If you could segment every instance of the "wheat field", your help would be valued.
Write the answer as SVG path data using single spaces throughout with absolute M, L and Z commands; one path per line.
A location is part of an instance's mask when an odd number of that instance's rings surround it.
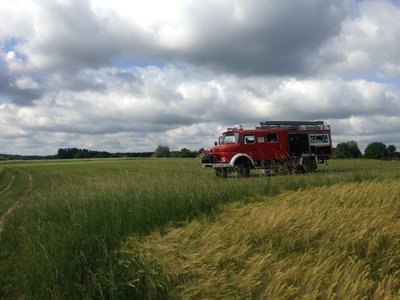
M 122 264 L 130 275 L 127 284 L 134 288 L 145 284 L 146 296 L 150 298 L 163 296 L 156 291 L 167 292 L 177 299 L 213 299 L 217 298 L 250 299 L 399 299 L 400 292 L 400 182 L 391 180 L 344 184 L 288 192 L 275 197 L 260 197 L 256 202 L 245 204 L 238 203 L 226 205 L 220 215 L 214 219 L 203 218 L 163 232 L 156 231 L 144 238 L 130 237 L 120 250 L 124 259 Z M 147 268 L 138 269 L 138 260 Z

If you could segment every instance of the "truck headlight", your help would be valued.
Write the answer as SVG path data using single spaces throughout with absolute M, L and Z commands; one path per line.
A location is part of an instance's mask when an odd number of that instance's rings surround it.
M 222 163 L 226 163 L 227 162 L 226 158 L 222 157 L 224 158 L 221 159 Z

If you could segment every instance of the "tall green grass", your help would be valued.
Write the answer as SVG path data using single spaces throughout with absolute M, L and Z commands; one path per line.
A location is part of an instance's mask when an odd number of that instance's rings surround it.
M 145 236 L 155 229 L 163 231 L 166 226 L 179 226 L 202 215 L 214 217 L 218 215 L 221 204 L 233 202 L 254 202 L 257 197 L 276 195 L 283 192 L 331 185 L 341 182 L 360 182 L 371 179 L 400 178 L 399 162 L 357 161 L 334 161 L 313 174 L 301 174 L 265 177 L 253 170 L 251 178 L 217 178 L 211 170 L 200 168 L 200 161 L 193 159 L 139 159 L 135 160 L 118 160 L 30 163 L 6 165 L 12 172 L 19 172 L 19 178 L 28 171 L 33 176 L 34 188 L 23 208 L 16 211 L 8 218 L 5 228 L 0 237 L 0 260 L 5 263 L 0 264 L 0 298 L 14 298 L 21 295 L 30 298 L 121 298 L 126 291 L 132 296 L 143 296 L 143 290 L 132 291 L 123 284 L 126 274 L 120 269 L 120 257 L 117 251 L 121 243 L 130 235 Z

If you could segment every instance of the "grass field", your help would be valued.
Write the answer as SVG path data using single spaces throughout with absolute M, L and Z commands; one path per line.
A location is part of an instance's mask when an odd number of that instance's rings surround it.
M 3 222 L 0 238 L 0 298 L 11 299 L 22 297 L 29 299 L 54 298 L 58 299 L 85 298 L 199 298 L 316 298 L 400 298 L 400 252 L 399 225 L 400 214 L 399 197 L 400 162 L 364 160 L 331 161 L 328 166 L 322 165 L 316 173 L 279 176 L 261 176 L 254 170 L 250 178 L 217 178 L 211 170 L 200 169 L 200 161 L 193 159 L 110 159 L 112 160 L 60 161 L 0 164 L 0 212 Z

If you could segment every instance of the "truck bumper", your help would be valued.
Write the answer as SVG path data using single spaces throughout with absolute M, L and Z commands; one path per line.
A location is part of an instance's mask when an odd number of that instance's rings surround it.
M 204 168 L 229 168 L 234 167 L 228 163 L 213 163 L 215 164 L 207 163 L 203 163 L 202 166 Z

